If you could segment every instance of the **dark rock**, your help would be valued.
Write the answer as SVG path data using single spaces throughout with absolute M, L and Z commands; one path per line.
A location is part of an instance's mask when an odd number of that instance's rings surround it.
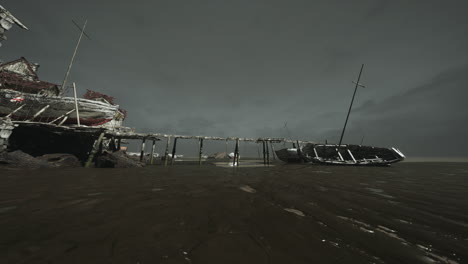
M 39 160 L 46 161 L 51 167 L 60 168 L 81 167 L 81 164 L 77 157 L 73 155 L 64 153 L 59 153 L 55 154 L 47 154 L 36 158 Z
M 96 158 L 95 164 L 97 168 L 126 168 L 139 167 L 143 167 L 143 164 L 139 162 L 134 160 L 130 157 L 123 151 L 118 151 L 114 152 L 104 152 L 103 154 Z
M 37 159 L 32 156 L 21 151 L 17 150 L 18 151 L 0 153 L 0 166 L 3 166 L 15 168 L 23 168 L 27 169 L 40 168 L 51 168 L 52 166 L 47 161 Z

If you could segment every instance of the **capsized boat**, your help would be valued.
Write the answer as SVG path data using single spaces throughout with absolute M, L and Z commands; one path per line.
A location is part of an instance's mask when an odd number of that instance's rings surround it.
M 276 153 L 279 159 L 285 162 L 302 162 L 326 165 L 360 166 L 387 166 L 393 163 L 399 162 L 405 160 L 405 155 L 399 150 L 395 148 L 390 148 L 355 145 L 341 145 L 341 146 L 330 144 L 308 144 L 302 147 L 289 149 L 283 149 L 276 151 Z

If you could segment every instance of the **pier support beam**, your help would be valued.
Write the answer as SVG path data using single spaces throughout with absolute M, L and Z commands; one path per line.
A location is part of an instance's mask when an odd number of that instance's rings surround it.
M 199 141 L 199 166 L 201 166 L 202 162 L 203 146 L 203 138 L 200 138 Z
M 154 162 L 154 155 L 156 143 L 156 140 L 153 140 L 152 142 L 152 146 L 150 160 L 150 164 L 153 164 Z M 119 147 L 120 145 L 120 138 L 119 140 Z M 119 148 L 120 150 L 120 147 Z
M 268 141 L 265 142 L 266 147 L 266 151 L 267 163 L 268 167 L 270 164 L 270 157 L 269 150 Z
M 168 136 L 167 139 L 165 152 L 164 165 L 165 166 L 167 166 L 168 162 L 169 147 L 170 143 L 170 138 L 172 137 Z
M 263 147 L 263 162 L 265 166 L 267 162 L 266 161 L 266 152 L 265 145 L 265 141 L 262 141 Z
M 276 156 L 275 158 L 276 155 L 274 147 L 272 142 L 270 142 L 270 146 L 271 146 L 273 161 L 274 159 L 276 162 Z
M 100 147 L 105 134 L 106 133 L 101 133 L 98 138 L 99 139 L 96 139 L 93 145 L 93 147 L 88 158 L 87 162 L 85 163 L 85 167 L 87 168 L 91 167 L 91 165 L 95 155 L 98 151 Z
M 236 139 L 236 143 L 234 152 L 233 163 L 233 167 L 235 166 L 239 166 L 239 161 L 238 163 L 239 157 L 238 159 L 239 153 L 238 154 L 239 150 L 239 139 Z
M 175 138 L 174 140 L 172 152 L 171 167 L 174 163 L 174 162 L 176 155 L 176 147 L 178 138 Z
M 145 140 L 147 139 L 143 138 L 142 141 L 140 155 L 140 162 L 142 162 L 144 157 L 145 145 Z

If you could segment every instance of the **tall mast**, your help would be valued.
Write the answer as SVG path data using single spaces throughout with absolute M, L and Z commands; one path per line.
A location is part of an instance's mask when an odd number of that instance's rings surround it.
M 351 102 L 347 115 L 343 130 L 341 134 L 340 140 L 338 146 L 341 146 L 342 141 L 345 131 L 346 127 L 349 117 L 352 107 L 355 96 L 358 86 L 365 87 L 359 83 L 361 75 L 363 70 L 364 64 L 362 64 L 359 74 L 358 79 L 356 83 L 355 88 Z
M 87 19 L 84 24 L 83 28 L 80 28 L 81 31 L 80 36 L 75 47 L 75 49 L 70 62 L 65 76 L 62 85 L 62 89 L 61 94 L 65 93 L 64 92 L 65 87 L 67 83 L 68 78 L 73 64 L 75 58 L 83 35 L 86 35 L 84 31 L 86 27 L 87 23 Z M 77 27 L 79 28 L 78 25 Z M 76 26 L 76 23 L 75 24 Z

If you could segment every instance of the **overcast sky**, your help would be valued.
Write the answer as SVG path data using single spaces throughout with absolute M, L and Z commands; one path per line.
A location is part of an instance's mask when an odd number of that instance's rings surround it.
M 0 59 L 7 61 L 23 56 L 32 62 L 41 63 L 39 74 L 42 80 L 61 83 L 79 33 L 71 21 L 82 23 L 88 18 L 87 34 L 93 39 L 84 39 L 71 74 L 71 81 L 76 81 L 80 95 L 89 89 L 112 95 L 129 114 L 125 124 L 140 131 L 198 135 L 254 137 L 288 137 L 288 132 L 283 127 L 286 121 L 292 138 L 337 142 L 344 122 L 361 64 L 365 64 L 361 82 L 367 86 L 358 90 L 343 143 L 359 143 L 364 135 L 364 144 L 379 146 L 394 146 L 411 156 L 468 156 L 468 15 L 468 0 L 397 0 L 389 1 L 367 0 L 341 1 L 331 0 L 312 1 L 242 0 L 230 1 L 208 0 L 137 0 L 133 1 L 109 0 L 42 0 L 0 0 L 1 4 L 31 29 L 27 32 L 15 26 L 8 33 L 8 39 L 0 49 Z

